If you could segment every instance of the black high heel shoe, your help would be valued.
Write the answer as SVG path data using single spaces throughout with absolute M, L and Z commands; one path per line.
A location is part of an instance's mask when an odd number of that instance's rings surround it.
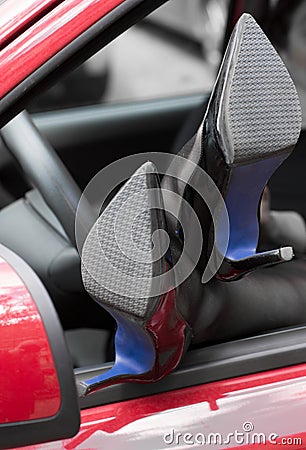
M 96 377 L 82 382 L 78 387 L 80 396 L 84 396 L 103 387 L 127 381 L 145 383 L 158 381 L 174 369 L 180 361 L 184 350 L 189 344 L 191 331 L 188 325 L 176 307 L 176 294 L 171 269 L 171 256 L 166 231 L 163 202 L 157 173 L 153 164 L 148 162 L 138 170 L 111 201 L 91 230 L 87 237 L 82 250 L 82 278 L 87 292 L 113 316 L 117 323 L 115 339 L 115 363 L 111 370 Z
M 195 137 L 185 147 L 180 154 L 192 163 L 187 169 L 183 162 L 170 177 L 165 175 L 162 186 L 186 198 L 198 214 L 204 233 L 202 258 L 199 265 L 206 264 L 212 245 L 213 221 L 203 202 L 189 186 L 188 178 L 199 175 L 188 168 L 200 164 L 211 177 L 225 199 L 230 223 L 230 239 L 224 262 L 216 275 L 224 280 L 236 279 L 256 267 L 289 260 L 293 255 L 292 249 L 288 248 L 257 254 L 258 226 L 257 210 L 263 188 L 271 175 L 292 150 L 299 135 L 301 116 L 297 95 L 290 77 L 268 40 L 251 17 L 245 14 L 240 20 L 231 39 L 202 127 Z M 200 282 L 199 267 L 190 272 L 190 276 L 181 284 L 176 281 L 180 274 L 177 270 L 172 280 L 171 265 L 179 260 L 183 246 L 179 224 L 170 217 L 166 226 L 164 210 L 171 211 L 181 209 L 181 214 L 186 214 L 186 209 L 177 205 L 173 208 L 162 204 L 174 198 L 160 191 L 158 177 L 152 163 L 147 163 L 138 170 L 103 212 L 86 239 L 82 255 L 82 272 L 85 289 L 118 321 L 115 341 L 116 359 L 112 370 L 78 384 L 80 395 L 84 395 L 108 385 L 125 381 L 152 382 L 161 379 L 177 366 L 191 338 L 191 330 L 186 320 L 193 322 L 199 311 L 197 307 L 203 304 L 203 286 Z M 216 202 L 216 212 L 219 216 L 216 233 L 216 245 L 222 248 L 224 219 Z M 200 322 L 205 330 L 205 321 L 212 322 L 215 314 L 207 304 L 207 318 Z M 168 227 L 172 240 L 171 251 L 163 233 Z M 156 251 L 149 256 L 153 237 Z M 271 84 L 271 80 L 278 80 L 278 85 Z M 186 268 L 195 266 L 187 261 Z
M 259 232 L 259 220 L 258 215 L 259 205 L 264 188 L 273 173 L 292 151 L 299 137 L 301 126 L 301 110 L 296 89 L 285 66 L 266 36 L 251 16 L 245 13 L 238 22 L 232 35 L 202 124 L 198 132 L 178 154 L 202 167 L 213 180 L 225 200 L 229 222 L 229 240 L 223 263 L 216 273 L 216 277 L 223 280 L 234 280 L 259 267 L 291 260 L 294 255 L 291 246 L 256 254 Z M 221 246 L 223 230 L 227 219 L 221 212 L 215 232 L 213 229 L 212 220 L 204 202 L 187 186 L 178 185 L 175 179 L 165 176 L 162 187 L 177 192 L 189 202 L 197 213 L 201 223 L 203 234 L 209 233 L 210 238 L 203 248 L 199 266 L 204 272 L 213 245 Z M 177 178 L 185 169 L 183 163 L 177 173 Z M 176 234 L 181 235 L 180 226 L 177 222 Z M 180 215 L 184 214 L 183 204 Z

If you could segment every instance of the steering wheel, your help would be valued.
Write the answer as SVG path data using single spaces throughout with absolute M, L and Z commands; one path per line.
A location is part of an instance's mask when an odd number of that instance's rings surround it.
M 38 275 L 48 290 L 62 322 L 64 329 L 86 327 L 113 329 L 113 324 L 108 315 L 96 302 L 90 301 L 82 283 L 80 257 L 76 247 L 75 220 L 78 212 L 78 230 L 86 236 L 95 220 L 93 212 L 89 204 L 83 198 L 79 206 L 81 195 L 81 190 L 51 145 L 41 134 L 26 111 L 23 111 L 1 129 L 0 134 L 8 150 L 19 164 L 24 174 L 35 189 L 32 193 L 1 210 L 0 218 L 1 238 L 2 243 L 22 257 L 33 269 Z M 52 220 L 50 210 L 61 226 L 60 232 L 57 224 Z M 46 205 L 41 200 L 35 204 L 34 199 L 42 198 Z M 72 307 L 75 313 L 71 314 Z
M 50 144 L 40 133 L 27 112 L 23 111 L 1 129 L 1 135 L 7 147 L 10 152 L 18 162 L 23 172 L 34 187 L 39 191 L 46 203 L 57 218 L 65 231 L 72 245 L 76 248 L 75 227 L 75 221 L 78 205 L 81 195 L 80 189 L 66 167 Z M 85 230 L 89 230 L 93 220 L 91 211 L 88 205 L 82 202 L 82 208 L 78 213 L 78 217 L 82 226 Z

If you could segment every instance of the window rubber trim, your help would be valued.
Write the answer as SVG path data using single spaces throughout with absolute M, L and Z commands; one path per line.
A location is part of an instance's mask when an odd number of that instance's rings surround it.
M 306 325 L 293 329 L 287 329 L 240 340 L 215 345 L 200 349 L 195 349 L 188 352 L 179 367 L 165 379 L 154 384 L 140 384 L 126 383 L 107 387 L 79 400 L 81 409 L 99 406 L 152 395 L 169 391 L 223 380 L 302 364 L 306 362 Z M 109 369 L 112 364 L 107 363 L 99 366 L 75 369 L 76 384 L 83 380 L 93 377 Z

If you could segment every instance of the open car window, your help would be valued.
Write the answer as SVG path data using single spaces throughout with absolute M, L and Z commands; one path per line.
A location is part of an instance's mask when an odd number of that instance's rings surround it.
M 32 111 L 54 110 L 68 107 L 104 103 L 108 104 L 113 103 L 156 99 L 211 91 L 221 57 L 229 4 L 228 0 L 185 1 L 181 0 L 171 0 L 134 27 L 126 32 L 68 76 L 27 106 Z

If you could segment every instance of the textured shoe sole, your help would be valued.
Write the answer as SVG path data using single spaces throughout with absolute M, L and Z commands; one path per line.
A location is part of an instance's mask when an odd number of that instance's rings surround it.
M 155 276 L 166 271 L 165 262 L 163 258 L 155 262 L 148 256 L 152 248 L 152 235 L 158 229 L 165 228 L 161 195 L 157 190 L 159 186 L 158 177 L 154 165 L 148 162 L 141 167 L 122 188 L 102 213 L 87 237 L 82 252 L 82 277 L 85 288 L 90 295 L 103 306 L 109 307 L 145 320 L 151 314 L 158 300 L 153 298 L 151 294 Z M 159 204 L 161 209 L 152 209 L 153 204 Z
M 254 19 L 249 14 L 244 14 L 238 23 L 231 39 L 236 39 L 235 45 L 229 45 L 224 64 L 229 64 L 220 95 L 222 117 L 217 122 L 223 126 L 218 130 L 227 163 L 231 165 L 239 165 L 252 162 L 281 153 L 289 153 L 295 145 L 300 134 L 302 115 L 298 95 L 293 82 L 284 64 L 274 48 Z

